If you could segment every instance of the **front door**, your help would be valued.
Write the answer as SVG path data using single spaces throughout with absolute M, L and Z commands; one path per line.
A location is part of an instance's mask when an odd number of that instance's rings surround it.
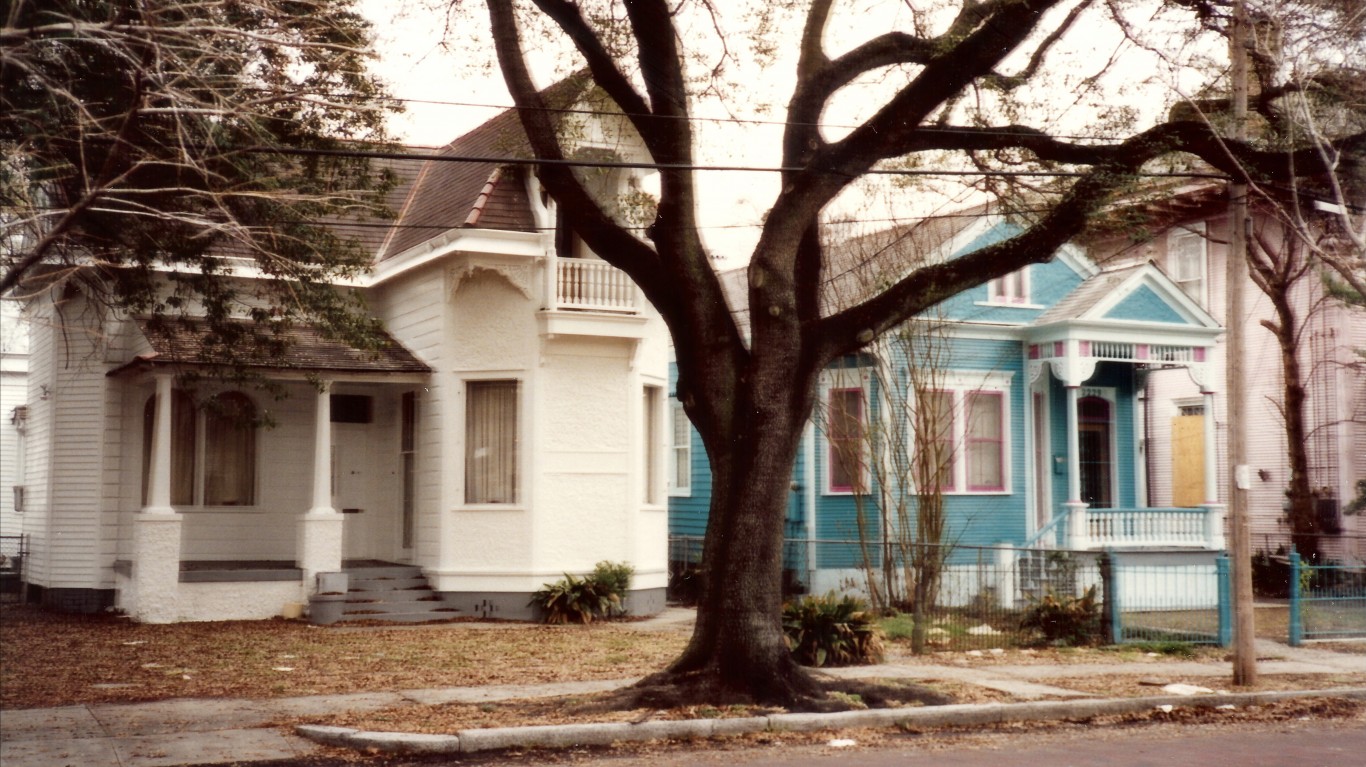
M 386 559 L 390 554 L 391 542 L 383 529 L 383 522 L 387 515 L 379 502 L 383 475 L 378 466 L 379 458 L 372 424 L 355 424 L 333 423 L 333 507 L 344 514 L 343 533 L 343 550 L 345 559 Z
M 1106 398 L 1098 396 L 1088 396 L 1080 399 L 1078 404 L 1081 501 L 1085 502 L 1089 508 L 1110 508 L 1114 506 L 1114 493 L 1113 406 Z

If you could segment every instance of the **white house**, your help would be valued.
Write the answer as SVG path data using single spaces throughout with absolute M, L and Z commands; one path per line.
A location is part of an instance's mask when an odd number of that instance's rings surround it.
M 529 617 L 528 594 L 565 573 L 588 572 L 599 561 L 627 562 L 636 569 L 628 604 L 636 614 L 662 609 L 666 582 L 665 423 L 668 335 L 661 320 L 629 280 L 578 243 L 526 164 L 434 159 L 395 162 L 401 181 L 391 200 L 397 219 L 361 232 L 376 254 L 373 272 L 357 286 L 392 339 L 377 357 L 300 328 L 288 357 L 257 359 L 255 372 L 289 395 L 283 399 L 202 378 L 192 391 L 184 385 L 201 366 L 202 330 L 193 323 L 155 324 L 141 318 L 113 316 L 72 290 L 34 300 L 23 528 L 31 536 L 30 591 L 47 603 L 81 611 L 115 607 L 144 622 L 266 618 L 307 600 L 322 573 L 352 572 L 352 586 L 375 567 L 403 564 L 416 568 L 400 576 L 443 614 Z M 525 156 L 525 139 L 511 110 L 440 150 L 445 158 Z M 608 118 L 575 127 L 582 151 L 599 158 L 632 159 L 630 137 Z M 637 180 L 611 173 L 602 175 L 603 194 L 625 191 Z

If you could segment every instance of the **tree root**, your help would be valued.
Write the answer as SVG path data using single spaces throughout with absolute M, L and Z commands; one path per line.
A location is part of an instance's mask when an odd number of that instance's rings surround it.
M 684 672 L 663 672 L 649 676 L 636 684 L 599 699 L 591 708 L 604 711 L 647 709 L 662 710 L 704 706 L 721 708 L 735 706 L 750 708 L 753 715 L 781 712 L 832 712 L 868 708 L 887 708 L 918 705 L 944 705 L 954 702 L 951 697 L 922 686 L 910 683 L 835 678 L 804 671 L 778 680 L 759 691 L 748 690 L 710 670 Z

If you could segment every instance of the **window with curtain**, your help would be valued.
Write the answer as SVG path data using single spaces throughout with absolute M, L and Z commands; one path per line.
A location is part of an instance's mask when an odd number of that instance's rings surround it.
M 257 452 L 256 439 L 256 409 L 250 399 L 240 392 L 226 392 L 216 396 L 207 403 L 204 414 L 204 477 L 203 504 L 210 506 L 254 506 L 255 498 Z
M 865 435 L 864 391 L 860 388 L 830 389 L 827 399 L 828 414 L 827 435 L 829 451 L 827 490 L 834 493 L 860 493 L 865 491 L 864 471 Z
M 1002 403 L 1003 395 L 999 392 L 985 392 L 979 391 L 966 394 L 967 414 L 965 445 L 967 478 L 966 484 L 968 491 L 998 491 L 1004 489 L 1003 459 L 1004 428 Z
M 1007 378 L 998 383 L 989 376 L 984 387 L 980 378 L 976 385 L 972 385 L 973 374 L 962 374 L 940 389 L 918 391 L 913 437 L 917 446 L 916 483 L 946 492 L 963 493 L 998 493 L 1008 491 L 1008 437 Z
M 1025 304 L 1029 302 L 1028 266 L 1001 277 L 989 280 L 987 284 L 988 290 L 988 301 L 992 303 Z
M 944 491 L 955 490 L 955 439 L 954 392 L 942 390 L 923 390 L 917 395 L 918 407 L 915 413 L 914 438 L 920 449 L 917 454 L 916 481 Z
M 255 504 L 257 450 L 256 409 L 251 399 L 241 392 L 224 392 L 210 399 L 203 408 L 198 408 L 187 391 L 176 389 L 172 396 L 171 479 L 171 503 L 175 506 L 250 506 Z M 154 395 L 149 397 L 144 407 L 143 472 L 143 504 L 148 500 L 156 403 Z
M 515 380 L 467 381 L 465 445 L 465 502 L 472 504 L 511 504 L 518 502 L 518 402 L 519 382 Z

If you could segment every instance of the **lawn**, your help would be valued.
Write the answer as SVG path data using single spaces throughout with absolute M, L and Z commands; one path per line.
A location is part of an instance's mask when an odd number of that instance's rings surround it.
M 681 652 L 687 633 L 635 631 L 627 623 L 562 627 L 516 624 L 488 628 L 456 623 L 416 627 L 315 627 L 301 621 L 280 620 L 146 625 L 111 616 L 76 616 L 45 612 L 29 606 L 4 605 L 0 610 L 0 644 L 5 658 L 0 667 L 0 708 L 27 708 L 98 702 L 155 700 L 176 697 L 268 697 L 463 686 L 632 678 L 660 669 Z

